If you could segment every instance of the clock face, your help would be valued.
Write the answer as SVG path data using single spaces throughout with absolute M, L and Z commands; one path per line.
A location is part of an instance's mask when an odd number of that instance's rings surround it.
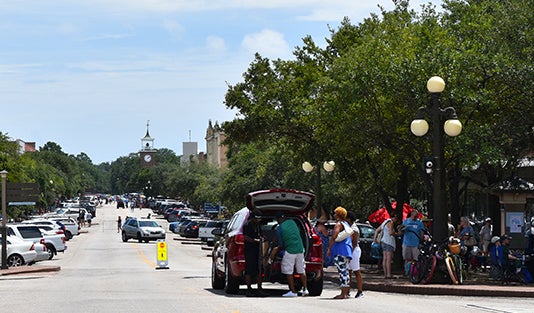
M 147 154 L 144 156 L 144 161 L 148 163 L 151 162 L 152 158 L 151 155 Z

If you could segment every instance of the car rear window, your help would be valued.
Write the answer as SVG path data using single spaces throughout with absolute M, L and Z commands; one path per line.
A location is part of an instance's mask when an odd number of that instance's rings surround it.
M 34 226 L 22 226 L 18 227 L 20 233 L 23 238 L 37 238 L 42 237 L 41 231 L 40 231 L 38 227 Z

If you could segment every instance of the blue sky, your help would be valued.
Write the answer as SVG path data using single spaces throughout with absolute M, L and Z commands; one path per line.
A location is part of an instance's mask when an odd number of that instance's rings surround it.
M 84 152 L 96 163 L 113 161 L 141 148 L 141 137 L 145 136 L 147 119 L 151 122 L 150 130 L 156 148 L 168 148 L 181 155 L 183 141 L 197 141 L 200 151 L 205 151 L 205 132 L 209 121 L 222 123 L 235 117 L 236 113 L 225 108 L 224 101 L 227 85 L 240 82 L 256 52 L 271 59 L 291 59 L 294 48 L 302 45 L 302 38 L 309 35 L 322 47 L 329 34 L 328 27 L 337 28 L 343 17 L 348 16 L 354 24 L 359 23 L 372 12 L 379 13 L 378 4 L 387 9 L 394 7 L 392 0 L 264 0 L 260 1 L 230 0 L 22 0 L 16 1 L 0 0 L 0 102 L 1 114 L 0 131 L 12 138 L 36 143 L 38 147 L 49 141 L 57 142 L 68 155 Z M 439 6 L 441 1 L 412 1 L 411 6 L 417 9 L 421 3 L 431 2 Z

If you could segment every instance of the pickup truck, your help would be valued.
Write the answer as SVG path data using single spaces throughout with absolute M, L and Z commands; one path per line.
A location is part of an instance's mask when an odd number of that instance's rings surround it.
M 213 230 L 219 228 L 224 228 L 228 222 L 227 220 L 210 220 L 203 226 L 199 227 L 199 233 L 198 238 L 202 239 L 201 240 L 201 241 L 206 242 L 208 246 L 213 246 L 216 240 L 215 235 L 211 234 Z

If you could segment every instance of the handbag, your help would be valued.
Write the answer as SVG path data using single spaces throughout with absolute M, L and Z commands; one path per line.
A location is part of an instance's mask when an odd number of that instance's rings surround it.
M 466 240 L 465 241 L 465 245 L 468 246 L 473 246 L 477 245 L 477 242 L 475 237 L 471 236 Z
M 351 236 L 354 232 L 354 231 L 351 227 L 346 225 L 347 224 L 342 222 L 344 229 L 343 231 L 339 232 L 335 240 L 335 242 L 341 242 L 345 240 L 347 238 Z

